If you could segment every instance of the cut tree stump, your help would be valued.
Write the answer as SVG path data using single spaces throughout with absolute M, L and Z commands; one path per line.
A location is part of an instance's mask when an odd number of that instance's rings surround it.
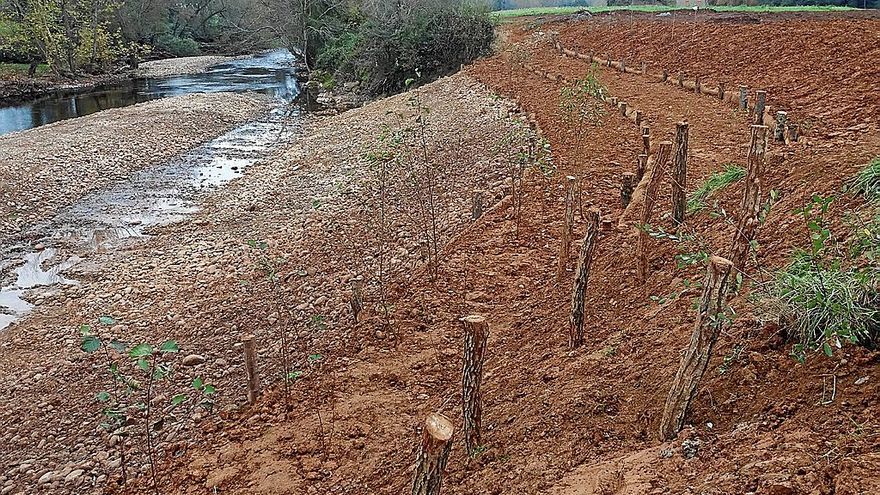
M 741 85 L 739 87 L 739 111 L 748 111 L 748 90 L 747 86 Z
M 600 215 L 598 209 L 590 209 L 586 214 L 587 231 L 581 244 L 576 276 L 573 284 L 569 336 L 569 348 L 574 349 L 582 345 L 584 337 L 585 295 L 591 266 L 597 245 L 600 226 Z
M 481 386 L 483 365 L 485 358 L 489 329 L 488 324 L 483 316 L 472 315 L 462 318 L 464 330 L 464 353 L 462 379 L 463 431 L 466 447 L 469 456 L 473 457 L 481 443 L 481 421 L 482 407 Z
M 452 422 L 444 416 L 438 413 L 432 413 L 427 417 L 423 428 L 421 445 L 418 452 L 412 487 L 412 495 L 439 495 L 441 489 L 442 481 L 452 444 L 452 438 L 454 430 Z
M 651 151 L 650 138 L 650 127 L 642 127 L 642 145 L 643 143 L 642 153 L 646 155 L 650 155 Z
M 766 100 L 766 91 L 758 90 L 756 93 L 755 112 L 753 124 L 764 125 L 764 119 Z
M 561 281 L 564 275 L 569 262 L 570 254 L 571 239 L 575 214 L 577 178 L 572 176 L 567 176 L 567 190 L 565 202 L 565 213 L 557 270 L 557 280 Z
M 784 141 L 785 137 L 785 129 L 787 122 L 787 112 L 783 111 L 777 111 L 775 117 L 775 121 L 774 136 L 776 141 L 780 142 Z
M 675 153 L 673 161 L 672 186 L 673 219 L 674 225 L 680 225 L 684 223 L 686 210 L 687 156 L 688 158 L 688 145 L 689 125 L 687 121 L 677 123 L 676 127 L 675 142 Z
M 648 154 L 643 153 L 638 155 L 637 159 L 636 178 L 636 183 L 640 182 L 644 175 L 646 168 L 648 160 Z
M 710 360 L 712 351 L 724 322 L 723 314 L 726 306 L 726 298 L 732 263 L 724 258 L 714 256 L 710 258 L 698 314 L 688 349 L 683 356 L 665 404 L 660 427 L 660 440 L 670 440 L 675 438 L 684 425 L 686 415 Z
M 744 194 L 740 206 L 740 213 L 731 250 L 730 260 L 733 266 L 734 274 L 743 273 L 747 261 L 751 243 L 755 238 L 759 223 L 759 218 L 762 206 L 761 195 L 761 182 L 765 169 L 765 153 L 767 146 L 767 127 L 762 125 L 750 125 L 751 136 L 747 162 L 747 171 Z
M 255 337 L 249 334 L 241 337 L 245 356 L 245 367 L 247 382 L 248 403 L 251 404 L 255 403 L 259 394 L 259 388 L 260 388 L 256 362 Z
M 630 204 L 636 183 L 636 174 L 629 172 L 625 172 L 622 174 L 621 189 L 621 204 L 624 209 Z
M 644 283 L 647 278 L 648 272 L 647 247 L 649 237 L 647 230 L 652 211 L 657 199 L 657 194 L 661 180 L 667 165 L 673 144 L 667 141 L 660 143 L 658 152 L 651 171 L 651 176 L 646 187 L 643 207 L 640 219 L 638 240 L 637 241 L 637 265 L 639 281 Z

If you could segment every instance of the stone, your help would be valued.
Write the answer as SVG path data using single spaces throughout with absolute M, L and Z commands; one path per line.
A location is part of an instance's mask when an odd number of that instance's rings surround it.
M 184 357 L 181 363 L 185 366 L 196 366 L 205 363 L 206 359 L 204 356 L 199 355 L 195 354 L 191 354 Z

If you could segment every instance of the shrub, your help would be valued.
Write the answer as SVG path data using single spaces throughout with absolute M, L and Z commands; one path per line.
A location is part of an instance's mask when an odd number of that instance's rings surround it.
M 167 53 L 177 57 L 195 56 L 200 55 L 201 51 L 199 43 L 191 38 L 184 38 L 169 34 L 163 34 L 157 38 L 154 46 L 158 51 Z
M 877 308 L 878 302 L 878 274 L 876 269 L 842 269 L 836 264 L 826 267 L 814 263 L 809 253 L 799 252 L 788 267 L 779 272 L 771 288 L 771 294 L 777 302 L 780 319 L 792 339 L 796 340 L 794 356 L 803 361 L 805 351 L 822 349 L 829 356 L 846 342 L 873 348 L 877 344 L 880 313 Z

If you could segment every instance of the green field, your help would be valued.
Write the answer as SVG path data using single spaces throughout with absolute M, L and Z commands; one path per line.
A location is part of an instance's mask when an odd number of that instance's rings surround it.
M 505 19 L 519 17 L 550 15 L 563 15 L 586 11 L 593 13 L 600 13 L 614 11 L 661 12 L 675 10 L 693 10 L 687 7 L 681 7 L 677 8 L 659 5 L 635 5 L 631 6 L 591 7 L 542 7 L 518 9 L 492 12 L 493 16 L 499 19 Z M 763 13 L 792 12 L 832 12 L 858 10 L 850 7 L 828 6 L 712 6 L 714 7 L 700 10 L 711 10 L 719 12 L 740 12 Z

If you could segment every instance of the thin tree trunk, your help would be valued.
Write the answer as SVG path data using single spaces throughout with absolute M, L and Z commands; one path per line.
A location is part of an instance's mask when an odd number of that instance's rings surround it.
M 247 382 L 248 404 L 254 404 L 259 394 L 259 381 L 256 364 L 255 336 L 251 335 L 244 335 L 242 339 L 245 357 L 245 366 Z
M 711 358 L 712 351 L 724 322 L 724 312 L 732 263 L 726 259 L 714 256 L 710 258 L 699 310 L 688 348 L 683 357 L 666 401 L 660 427 L 661 440 L 672 440 L 683 427 L 688 410 Z
M 439 495 L 441 487 L 443 474 L 445 470 L 452 444 L 451 440 L 454 430 L 452 422 L 442 414 L 432 413 L 427 418 L 423 428 L 422 439 L 418 453 L 412 488 L 412 495 Z
M 464 330 L 464 353 L 462 379 L 463 430 L 466 447 L 469 456 L 474 456 L 481 443 L 482 398 L 481 391 L 482 371 L 485 358 L 489 329 L 488 324 L 483 316 L 471 315 L 462 319 Z
M 675 138 L 675 154 L 673 162 L 672 189 L 673 217 L 673 221 L 675 225 L 680 225 L 684 223 L 686 208 L 687 159 L 688 155 L 688 134 L 689 128 L 688 123 L 686 121 L 677 123 Z
M 648 235 L 647 231 L 652 211 L 657 199 L 657 194 L 662 177 L 665 171 L 672 147 L 672 142 L 665 141 L 660 143 L 657 157 L 651 168 L 651 176 L 646 188 L 637 243 L 637 264 L 639 281 L 643 283 L 647 280 L 648 271 L 647 246 L 648 240 Z
M 569 348 L 574 349 L 584 344 L 585 295 L 592 261 L 596 250 L 600 226 L 600 219 L 599 210 L 591 209 L 586 213 L 587 231 L 581 245 L 576 276 L 573 284 L 569 336 Z
M 557 271 L 557 280 L 561 280 L 564 275 L 570 255 L 570 249 L 572 232 L 575 214 L 576 178 L 572 176 L 567 176 L 567 190 L 565 204 L 565 214 L 563 226 L 562 238 L 559 255 Z
M 755 237 L 759 223 L 759 217 L 761 209 L 761 182 L 765 167 L 765 153 L 767 145 L 767 127 L 762 125 L 752 125 L 750 145 L 748 156 L 746 181 L 744 194 L 740 207 L 740 215 L 732 246 L 730 259 L 733 264 L 735 274 L 742 273 L 746 264 L 751 243 Z

